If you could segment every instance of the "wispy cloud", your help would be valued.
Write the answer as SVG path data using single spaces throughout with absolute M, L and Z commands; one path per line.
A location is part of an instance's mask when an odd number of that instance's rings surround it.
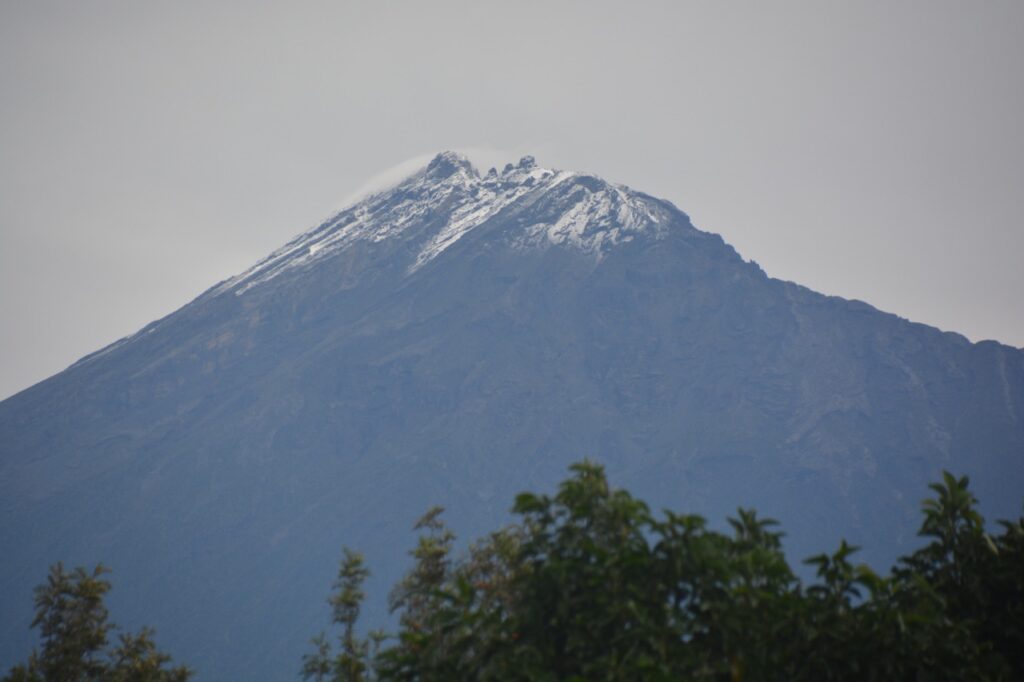
M 407 159 L 373 175 L 365 182 L 339 202 L 338 210 L 346 208 L 366 197 L 394 186 L 410 175 L 427 165 L 435 154 L 422 154 Z

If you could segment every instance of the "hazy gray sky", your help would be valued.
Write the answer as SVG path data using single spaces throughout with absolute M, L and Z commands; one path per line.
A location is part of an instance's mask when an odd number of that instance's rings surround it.
M 1024 346 L 1024 2 L 522 2 L 131 2 L 10 0 L 0 2 L 0 395 L 10 395 L 174 309 L 319 221 L 379 173 L 444 149 L 468 150 L 472 159 L 488 166 L 530 152 L 545 166 L 590 171 L 675 202 L 703 229 L 716 232 L 772 274 L 968 336 Z

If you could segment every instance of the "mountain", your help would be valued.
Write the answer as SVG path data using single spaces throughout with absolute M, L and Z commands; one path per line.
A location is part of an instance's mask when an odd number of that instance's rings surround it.
M 162 649 L 200 670 L 200 679 L 293 679 L 309 639 L 327 623 L 327 597 L 343 544 L 365 550 L 373 573 L 368 625 L 382 622 L 386 589 L 405 567 L 415 519 L 432 504 L 444 504 L 452 526 L 466 539 L 502 523 L 515 492 L 552 489 L 570 463 L 586 456 L 606 464 L 610 480 L 659 507 L 703 513 L 718 525 L 741 504 L 782 520 L 792 560 L 837 546 L 840 536 L 867 548 L 862 556 L 883 568 L 915 544 L 919 501 L 943 468 L 970 475 L 985 512 L 998 518 L 1018 515 L 1024 484 L 1024 351 L 991 342 L 977 342 L 770 277 L 715 235 L 700 231 L 673 204 L 587 174 L 539 168 L 530 157 L 482 176 L 461 156 L 445 152 L 404 182 L 346 209 L 167 317 L 83 359 L 63 372 L 0 403 L 0 665 L 6 668 L 30 649 L 31 591 L 54 561 L 112 565 L 111 612 L 125 625 L 152 624 Z

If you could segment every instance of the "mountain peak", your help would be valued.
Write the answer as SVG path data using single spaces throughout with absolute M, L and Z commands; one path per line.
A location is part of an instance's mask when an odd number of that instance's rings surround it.
M 443 154 L 430 163 L 408 178 L 335 214 L 242 274 L 142 330 L 0 404 L 0 548 L 18 548 L 0 563 L 0 670 L 29 648 L 30 590 L 43 565 L 60 557 L 109 562 L 135 596 L 122 602 L 126 622 L 156 622 L 171 651 L 183 651 L 207 679 L 277 680 L 294 675 L 310 626 L 322 619 L 323 596 L 340 539 L 362 546 L 385 584 L 402 578 L 410 522 L 438 503 L 461 538 L 507 523 L 506 501 L 522 490 L 556 485 L 566 467 L 583 454 L 603 463 L 654 509 L 691 505 L 686 511 L 721 519 L 742 503 L 785 523 L 788 552 L 807 557 L 838 535 L 877 550 L 863 559 L 886 568 L 913 543 L 918 493 L 944 469 L 969 474 L 989 516 L 1016 518 L 1024 482 L 1024 353 L 993 343 L 975 344 L 870 308 L 766 277 L 717 237 L 700 232 L 671 204 L 584 173 L 546 169 L 525 160 L 480 178 L 459 155 Z M 366 603 L 370 626 L 389 623 L 385 599 Z
M 441 180 L 447 178 L 461 170 L 475 176 L 476 172 L 468 158 L 461 154 L 451 151 L 442 151 L 433 158 L 426 168 L 426 175 L 432 179 Z
M 667 203 L 610 183 L 594 175 L 539 167 L 533 156 L 523 156 L 516 164 L 508 163 L 500 174 L 492 171 L 481 177 L 466 156 L 450 150 L 437 154 L 426 167 L 390 189 L 371 196 L 337 214 L 303 234 L 241 274 L 217 287 L 216 294 L 231 290 L 239 294 L 284 272 L 304 269 L 359 242 L 379 243 L 399 237 L 403 252 L 415 254 L 407 269 L 410 274 L 448 249 L 468 233 L 484 225 L 502 225 L 500 238 L 517 248 L 571 248 L 600 259 L 614 246 L 631 241 L 642 233 L 661 239 L 672 224 L 692 229 L 687 218 Z
M 534 157 L 530 155 L 526 155 L 521 158 L 518 164 L 518 168 L 525 170 L 529 170 L 536 167 L 536 162 Z

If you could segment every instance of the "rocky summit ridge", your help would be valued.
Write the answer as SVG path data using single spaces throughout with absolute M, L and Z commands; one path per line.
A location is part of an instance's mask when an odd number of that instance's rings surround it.
M 217 292 L 232 291 L 238 295 L 290 269 L 307 267 L 359 241 L 405 240 L 415 255 L 407 268 L 411 271 L 421 268 L 472 231 L 498 219 L 513 216 L 524 224 L 510 239 L 520 248 L 568 245 L 599 258 L 616 243 L 631 241 L 638 232 L 660 233 L 674 208 L 662 202 L 587 174 L 538 167 L 532 155 L 524 157 L 515 165 L 508 163 L 501 172 L 493 168 L 481 177 L 466 157 L 452 152 L 442 152 L 420 171 L 386 191 L 373 194 L 299 236 L 246 271 L 219 286 Z

